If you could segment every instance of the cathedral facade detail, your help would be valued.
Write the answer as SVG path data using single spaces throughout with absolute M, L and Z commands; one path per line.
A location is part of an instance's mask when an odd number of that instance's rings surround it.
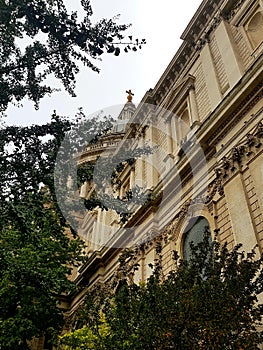
M 144 192 L 151 195 L 151 200 L 133 209 L 127 220 L 122 222 L 114 210 L 97 209 L 84 220 L 79 233 L 86 240 L 88 260 L 74 275 L 77 284 L 83 287 L 83 292 L 68 301 L 69 316 L 74 313 L 84 296 L 86 290 L 92 288 L 98 283 L 106 283 L 113 277 L 118 265 L 118 257 L 123 247 L 135 248 L 139 269 L 133 277 L 136 282 L 145 280 L 151 272 L 149 264 L 154 262 L 156 252 L 154 248 L 157 241 L 163 245 L 162 264 L 165 274 L 171 269 L 173 251 L 177 250 L 181 256 L 187 255 L 187 243 L 190 238 L 198 240 L 202 229 L 208 225 L 212 238 L 216 230 L 219 242 L 227 242 L 230 248 L 241 242 L 247 252 L 257 245 L 258 254 L 262 254 L 263 242 L 263 108 L 262 96 L 263 66 L 262 60 L 263 44 L 263 0 L 228 1 L 224 0 L 204 0 L 182 35 L 183 43 L 153 89 L 148 90 L 138 106 L 133 105 L 133 92 L 127 90 L 128 100 L 118 118 L 117 125 L 111 134 L 103 140 L 116 154 L 124 144 L 132 149 L 149 145 L 157 148 L 153 153 L 139 158 L 133 163 L 127 163 L 121 174 L 121 184 L 118 195 L 120 199 L 137 186 L 143 188 Z M 80 159 L 81 163 L 92 160 L 100 151 L 88 146 Z M 87 199 L 92 188 L 86 183 L 80 189 L 80 196 Z

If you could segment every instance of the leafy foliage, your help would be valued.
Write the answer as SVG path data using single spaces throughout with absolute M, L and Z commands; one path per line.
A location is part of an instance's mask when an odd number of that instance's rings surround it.
M 73 348 L 72 347 L 78 350 L 85 349 L 95 350 L 97 349 L 104 350 L 109 349 L 102 343 L 101 339 L 106 339 L 109 335 L 110 329 L 105 319 L 105 315 L 101 312 L 99 314 L 99 321 L 97 325 L 96 332 L 94 328 L 88 328 L 87 326 L 83 326 L 82 328 L 77 330 L 73 333 L 67 333 L 61 337 L 65 350 L 69 350 Z
M 73 267 L 81 263 L 84 258 L 82 254 L 84 246 L 76 234 L 71 220 L 76 212 L 86 208 L 81 201 L 82 206 L 77 203 L 78 195 L 78 186 L 85 181 L 93 179 L 94 169 L 94 163 L 87 163 L 77 170 L 77 154 L 83 151 L 88 141 L 92 144 L 108 133 L 112 125 L 112 121 L 109 117 L 88 119 L 81 110 L 75 121 L 70 122 L 66 119 L 53 114 L 51 122 L 45 125 L 25 127 L 6 126 L 0 129 L 0 208 L 1 212 L 0 233 L 0 343 L 7 350 L 12 348 L 27 349 L 27 341 L 46 332 L 56 335 L 63 323 L 63 310 L 58 307 L 60 294 L 73 292 L 75 286 L 67 278 Z M 105 204 L 95 196 L 88 200 L 88 209 L 92 209 L 98 206 L 104 208 Z M 77 193 L 68 189 L 68 179 L 75 176 Z M 119 158 L 108 159 L 98 176 L 102 176 L 110 161 L 113 165 L 118 164 Z M 65 210 L 61 210 L 60 198 L 66 198 Z M 145 150 L 135 150 L 134 155 L 139 156 Z M 62 167 L 57 166 L 59 153 Z M 108 202 L 115 198 L 108 196 Z M 124 165 L 119 165 L 120 172 Z M 122 155 L 122 161 L 126 150 Z
M 0 208 L 1 214 L 0 231 L 0 344 L 6 349 L 16 348 L 20 349 L 27 348 L 27 341 L 47 331 L 52 334 L 58 332 L 63 323 L 63 310 L 58 308 L 59 301 L 57 297 L 63 293 L 72 292 L 75 287 L 68 278 L 72 268 L 82 262 L 83 244 L 79 238 L 73 239 L 71 234 L 66 235 L 65 230 L 70 232 L 67 221 L 61 212 L 56 197 L 54 179 L 54 172 L 58 150 L 67 133 L 74 129 L 73 124 L 67 120 L 57 116 L 54 112 L 51 122 L 45 125 L 25 127 L 5 126 L 0 131 Z M 93 134 L 98 136 L 103 128 L 109 127 L 110 122 L 90 119 L 87 126 Z M 85 138 L 78 141 L 79 147 L 85 143 Z
M 0 111 L 4 111 L 10 102 L 21 101 L 25 96 L 35 102 L 36 108 L 40 99 L 54 90 L 44 82 L 47 76 L 52 75 L 63 83 L 65 89 L 74 97 L 75 77 L 79 70 L 79 62 L 95 71 L 100 71 L 94 62 L 104 53 L 109 53 L 118 56 L 121 51 L 120 46 L 124 38 L 123 33 L 130 26 L 117 24 L 118 17 L 111 19 L 103 19 L 96 23 L 92 23 L 92 9 L 89 0 L 80 0 L 85 16 L 80 21 L 76 12 L 68 13 L 63 0 L 0 0 Z M 136 40 L 123 45 L 125 51 L 138 50 L 145 41 Z
M 77 330 L 62 337 L 61 344 L 67 339 L 68 349 L 76 349 L 89 348 L 89 340 L 85 340 L 84 333 L 98 335 L 97 326 L 100 322 L 98 316 L 99 310 L 103 310 L 107 324 L 107 334 L 100 337 L 100 344 L 94 349 L 102 349 L 106 346 L 116 349 L 145 350 L 176 349 L 180 350 L 205 349 L 228 350 L 247 349 L 257 349 L 263 338 L 261 327 L 262 304 L 258 300 L 259 295 L 262 291 L 263 277 L 262 258 L 257 259 L 255 251 L 247 254 L 241 250 L 241 245 L 237 246 L 230 252 L 225 244 L 222 248 L 216 240 L 211 243 L 207 235 L 203 242 L 192 248 L 192 254 L 189 260 L 179 260 L 178 255 L 174 253 L 175 263 L 174 268 L 165 279 L 162 275 L 161 260 L 161 250 L 159 245 L 158 258 L 153 273 L 146 282 L 139 285 L 132 283 L 128 277 L 129 272 L 137 268 L 135 264 L 127 269 L 127 263 L 134 254 L 125 252 L 125 257 L 121 257 L 120 270 L 122 277 L 118 282 L 118 287 L 113 290 L 103 287 L 93 291 L 87 298 L 86 306 L 82 312 L 80 320 L 86 325 L 81 331 Z M 82 332 L 82 337 L 78 339 L 77 332 Z
M 153 197 L 152 193 L 144 193 L 142 188 L 135 186 L 130 190 L 120 199 L 118 191 L 122 184 L 121 175 L 125 167 L 129 167 L 134 163 L 135 159 L 152 153 L 153 149 L 147 146 L 130 149 L 130 145 L 129 140 L 122 141 L 117 153 L 114 147 L 108 145 L 107 138 L 111 132 L 114 120 L 110 117 L 87 119 L 82 111 L 79 112 L 76 125 L 74 125 L 61 144 L 57 158 L 55 173 L 56 196 L 65 217 L 69 218 L 72 225 L 77 232 L 78 221 L 74 219 L 74 212 L 81 212 L 84 216 L 86 209 L 91 210 L 98 206 L 104 210 L 112 209 L 119 214 L 122 222 L 126 222 L 129 216 L 136 206 L 149 203 Z M 81 200 L 77 194 L 78 190 L 85 183 L 93 189 L 89 192 L 89 197 Z M 96 156 L 89 157 L 85 157 L 87 145 L 99 150 Z M 73 180 L 70 186 L 68 182 L 69 178 Z
M 0 130 L 0 207 L 1 213 L 0 234 L 0 344 L 5 349 L 27 349 L 27 341 L 36 336 L 40 335 L 45 331 L 52 333 L 58 331 L 63 322 L 62 310 L 58 308 L 59 302 L 56 295 L 71 292 L 74 286 L 67 277 L 74 265 L 78 265 L 82 260 L 83 243 L 78 239 L 70 239 L 65 233 L 66 223 L 58 208 L 54 194 L 53 172 L 57 150 L 66 131 L 70 128 L 70 124 L 54 114 L 51 123 L 41 126 L 23 127 L 6 127 Z
M 69 231 L 75 232 L 69 225 L 58 205 L 54 180 L 54 176 L 57 154 L 67 132 L 71 131 L 79 150 L 86 141 L 86 135 L 73 128 L 72 124 L 54 113 L 51 122 L 45 125 L 25 127 L 5 126 L 0 117 L 0 267 L 0 349 L 28 349 L 28 341 L 46 332 L 52 336 L 58 332 L 63 323 L 63 311 L 59 302 L 59 296 L 73 291 L 75 287 L 67 278 L 73 268 L 83 261 L 83 242 Z M 46 83 L 49 76 L 57 78 L 69 93 L 74 97 L 75 78 L 81 63 L 95 71 L 100 71 L 94 63 L 103 53 L 120 54 L 122 44 L 125 52 L 138 49 L 146 42 L 137 40 L 123 43 L 123 34 L 130 25 L 117 25 L 117 17 L 108 20 L 104 18 L 95 24 L 91 22 L 92 10 L 89 0 L 80 0 L 85 16 L 80 21 L 76 12 L 68 13 L 63 0 L 0 0 L 0 112 L 5 111 L 10 103 L 16 103 L 26 97 L 33 101 L 37 109 L 40 99 L 55 90 Z M 86 127 L 89 133 L 98 137 L 105 132 L 112 122 L 106 120 L 99 122 L 95 118 L 88 121 Z M 92 177 L 93 170 L 92 166 L 84 171 L 87 178 Z M 101 204 L 95 200 L 89 203 L 92 208 Z M 80 183 L 83 179 L 83 172 L 79 177 Z

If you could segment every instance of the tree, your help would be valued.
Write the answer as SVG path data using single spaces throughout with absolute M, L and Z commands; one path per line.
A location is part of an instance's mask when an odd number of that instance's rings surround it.
M 97 142 L 112 128 L 112 120 L 106 117 L 100 119 L 96 117 L 89 119 L 80 110 L 75 121 L 70 122 L 54 113 L 50 123 L 41 126 L 19 127 L 11 126 L 0 129 L 0 208 L 1 212 L 0 235 L 0 342 L 4 349 L 27 349 L 29 340 L 45 333 L 54 338 L 60 331 L 63 324 L 63 311 L 59 304 L 60 296 L 74 291 L 76 287 L 68 278 L 74 266 L 78 266 L 84 259 L 83 252 L 84 244 L 77 235 L 77 227 L 73 224 L 74 214 L 86 208 L 90 210 L 98 206 L 107 210 L 104 202 L 96 196 L 81 202 L 75 192 L 68 189 L 68 178 L 76 176 L 76 190 L 84 181 L 93 179 L 94 163 L 88 163 L 78 169 L 75 154 L 82 151 L 88 142 L 93 143 Z M 125 156 L 125 149 L 120 159 L 115 157 L 105 160 L 98 176 L 105 178 L 105 169 L 113 164 L 112 169 L 118 165 L 118 169 L 112 175 L 112 180 L 116 180 L 118 174 L 123 168 Z M 142 150 L 138 148 L 126 156 L 138 156 L 143 153 L 150 152 L 150 149 Z M 106 194 L 105 200 L 109 203 L 115 199 Z
M 100 341 L 96 349 L 102 349 L 106 346 L 116 349 L 147 349 L 152 350 L 171 349 L 186 350 L 190 349 L 221 350 L 257 349 L 263 340 L 262 326 L 261 319 L 263 306 L 258 302 L 258 296 L 262 291 L 263 279 L 262 258 L 257 258 L 254 250 L 247 254 L 241 250 L 241 245 L 237 245 L 232 251 L 228 251 L 226 243 L 222 247 L 215 239 L 211 244 L 207 234 L 204 241 L 196 246 L 192 246 L 192 254 L 188 261 L 179 259 L 177 253 L 174 254 L 175 266 L 165 279 L 162 275 L 160 244 L 157 248 L 158 259 L 153 273 L 147 281 L 139 285 L 133 284 L 127 276 L 137 267 L 135 263 L 130 269 L 127 264 L 133 256 L 133 252 L 127 252 L 121 257 L 119 274 L 124 272 L 123 276 L 118 282 L 113 291 L 98 289 L 88 295 L 86 305 L 80 313 L 80 318 L 87 328 L 67 334 L 61 338 L 61 344 L 66 343 L 69 350 L 76 349 L 89 348 L 90 337 L 85 339 L 85 331 L 97 336 Z M 98 326 L 104 323 L 98 315 L 98 309 L 103 311 L 107 327 L 107 333 L 102 336 L 98 332 Z M 82 332 L 81 337 L 77 338 L 78 332 Z
M 54 114 L 51 122 L 45 125 L 25 127 L 5 126 L 0 118 L 0 207 L 1 211 L 0 234 L 0 349 L 28 349 L 28 340 L 46 333 L 52 336 L 58 333 L 63 323 L 63 310 L 59 307 L 59 296 L 72 292 L 75 287 L 67 278 L 73 267 L 83 262 L 83 242 L 77 237 L 59 208 L 55 192 L 54 173 L 57 154 L 65 135 L 73 127 L 71 122 Z M 79 65 L 83 64 L 95 71 L 99 71 L 94 62 L 104 53 L 120 54 L 120 46 L 123 42 L 123 33 L 130 25 L 117 25 L 117 17 L 109 20 L 103 19 L 95 24 L 91 22 L 92 10 L 89 0 L 80 0 L 85 15 L 83 20 L 79 20 L 76 12 L 68 13 L 63 0 L 52 1 L 48 0 L 0 0 L 0 112 L 5 111 L 9 104 L 21 101 L 25 96 L 33 101 L 37 109 L 40 99 L 54 90 L 44 81 L 50 74 L 60 80 L 68 92 L 74 97 L 75 77 L 79 70 Z M 106 132 L 111 122 L 107 120 L 99 122 L 95 118 L 88 121 L 86 127 L 93 136 L 98 136 Z M 130 42 L 123 46 L 124 51 L 139 49 L 144 42 L 136 39 L 133 44 L 130 36 Z M 99 205 L 98 201 L 94 200 L 89 206 Z M 86 175 L 90 177 L 92 173 L 92 165 Z M 82 135 L 81 143 L 84 144 L 86 135 Z
M 79 71 L 79 64 L 81 63 L 95 71 L 100 71 L 94 62 L 104 53 L 110 53 L 117 56 L 121 53 L 120 46 L 124 38 L 123 33 L 130 25 L 117 25 L 117 17 L 108 20 L 104 18 L 97 23 L 92 23 L 92 9 L 89 0 L 81 0 L 81 4 L 85 14 L 83 20 L 79 20 L 76 12 L 68 13 L 63 0 L 0 0 L 0 111 L 4 111 L 10 102 L 21 101 L 25 96 L 34 102 L 37 108 L 40 99 L 54 90 L 45 83 L 46 76 L 52 75 L 61 81 L 68 92 L 74 97 L 75 76 Z M 123 46 L 124 51 L 140 49 L 145 40 L 140 41 L 136 39 L 133 43 L 131 42 Z
M 58 295 L 72 291 L 73 286 L 66 276 L 71 273 L 71 266 L 81 263 L 83 245 L 79 239 L 70 239 L 65 233 L 66 222 L 61 215 L 54 200 L 54 188 L 52 176 L 55 161 L 56 151 L 66 131 L 70 126 L 68 122 L 54 115 L 51 123 L 41 126 L 34 126 L 25 128 L 15 127 L 6 127 L 0 131 L 0 200 L 1 215 L 0 230 L 0 337 L 1 349 L 28 349 L 27 341 L 46 332 L 53 333 L 59 329 L 63 322 L 62 310 L 58 308 Z M 50 135 L 46 141 L 40 141 L 46 135 Z
M 42 126 L 18 127 L 5 127 L 0 130 L 0 209 L 1 213 L 0 232 L 0 342 L 2 349 L 27 349 L 29 340 L 48 332 L 51 336 L 59 332 L 63 322 L 63 310 L 59 307 L 59 296 L 72 292 L 76 286 L 67 279 L 73 267 L 79 265 L 83 260 L 83 243 L 78 237 L 71 234 L 65 234 L 65 231 L 70 232 L 70 228 L 58 205 L 55 191 L 54 178 L 54 172 L 57 154 L 66 133 L 73 129 L 73 123 L 59 117 L 54 113 L 51 122 Z M 87 127 L 91 134 L 97 136 L 106 131 L 111 124 L 108 120 L 99 121 L 91 118 L 87 123 Z M 79 146 L 86 144 L 83 137 L 79 142 Z M 94 206 L 98 205 L 97 201 Z

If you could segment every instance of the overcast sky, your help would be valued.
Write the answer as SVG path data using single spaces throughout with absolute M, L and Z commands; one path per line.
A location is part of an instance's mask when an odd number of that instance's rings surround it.
M 153 88 L 181 44 L 180 36 L 200 4 L 202 0 L 187 0 L 183 1 L 171 0 L 156 1 L 150 0 L 113 0 L 109 1 L 103 0 L 93 0 L 94 18 L 109 17 L 120 14 L 120 23 L 132 23 L 132 27 L 128 29 L 127 34 L 132 34 L 134 38 L 146 38 L 147 44 L 139 51 L 126 54 L 122 52 L 120 56 L 108 55 L 102 56 L 102 61 L 96 62 L 101 70 L 99 74 L 94 72 L 87 68 L 82 69 L 77 78 L 76 93 L 78 97 L 73 98 L 63 91 L 54 93 L 51 97 L 46 97 L 41 101 L 39 110 L 35 111 L 32 102 L 23 101 L 23 107 L 18 108 L 12 106 L 8 108 L 6 122 L 10 124 L 28 125 L 34 123 L 44 123 L 50 120 L 50 116 L 55 109 L 59 115 L 74 116 L 79 107 L 83 107 L 84 111 L 87 115 L 106 109 L 110 106 L 121 105 L 127 101 L 125 91 L 130 88 L 135 93 L 134 102 L 138 103 L 148 89 Z M 65 0 L 66 4 L 72 8 L 78 10 L 78 0 Z M 57 87 L 61 86 L 56 82 Z M 74 8 L 72 4 L 77 4 Z

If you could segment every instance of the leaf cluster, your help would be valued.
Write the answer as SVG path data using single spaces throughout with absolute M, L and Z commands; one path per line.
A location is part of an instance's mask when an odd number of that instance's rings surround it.
M 96 334 L 95 322 L 90 323 L 92 311 L 97 304 L 97 310 L 103 310 L 109 331 L 101 340 L 99 349 L 106 344 L 109 348 L 120 349 L 147 349 L 152 350 L 171 349 L 186 350 L 191 349 L 220 350 L 257 349 L 262 342 L 263 338 L 261 327 L 262 305 L 259 300 L 259 296 L 262 291 L 263 278 L 262 258 L 257 258 L 254 250 L 247 254 L 241 250 L 240 244 L 230 252 L 225 244 L 222 248 L 217 241 L 212 242 L 206 237 L 203 242 L 192 248 L 192 253 L 189 260 L 180 260 L 175 252 L 175 263 L 174 268 L 167 277 L 163 278 L 160 270 L 156 269 L 146 283 L 137 284 L 131 283 L 129 278 L 122 275 L 117 288 L 112 291 L 107 290 L 103 298 L 97 298 L 98 292 L 93 294 L 93 306 L 87 301 L 84 317 L 88 329 Z M 125 255 L 122 263 L 130 261 L 130 253 Z M 67 336 L 68 344 L 70 337 L 77 334 L 74 332 Z M 70 349 L 79 349 L 71 344 Z
M 39 335 L 48 330 L 50 334 L 58 332 L 63 322 L 62 310 L 58 308 L 58 296 L 62 293 L 71 293 L 74 286 L 67 277 L 71 272 L 73 266 L 78 266 L 83 260 L 83 244 L 78 237 L 74 226 L 75 214 L 84 209 L 79 197 L 78 186 L 84 181 L 93 180 L 94 170 L 94 163 L 86 163 L 78 169 L 77 164 L 79 157 L 88 143 L 92 144 L 100 142 L 100 138 L 108 133 L 112 126 L 112 119 L 107 117 L 88 119 L 80 109 L 75 121 L 70 122 L 66 119 L 53 114 L 51 122 L 44 125 L 35 125 L 28 127 L 4 126 L 0 131 L 0 209 L 1 213 L 0 230 L 0 343 L 6 349 L 27 347 L 27 341 L 33 337 Z M 89 199 L 90 210 L 98 206 L 102 207 L 106 204 L 96 197 Z M 71 177 L 76 182 L 72 192 L 68 185 L 68 181 Z M 113 165 L 113 170 L 120 158 L 114 158 L 109 160 Z M 134 154 L 140 155 L 142 151 L 137 150 Z M 105 168 L 101 167 L 101 173 L 105 173 Z M 109 206 L 113 198 L 109 198 Z
M 118 16 L 112 19 L 102 19 L 96 23 L 92 23 L 92 9 L 89 0 L 81 0 L 81 4 L 85 17 L 80 21 L 77 12 L 68 12 L 63 0 L 0 0 L 0 111 L 4 111 L 10 102 L 18 102 L 27 97 L 35 103 L 36 109 L 41 98 L 55 90 L 46 83 L 46 78 L 51 75 L 58 79 L 63 85 L 67 92 L 74 97 L 75 77 L 79 70 L 80 63 L 96 72 L 100 72 L 94 62 L 104 53 L 119 55 L 121 51 L 120 46 L 121 44 L 126 52 L 130 49 L 136 51 L 146 42 L 137 39 L 126 44 L 123 43 L 123 34 L 130 25 L 117 24 Z
M 39 335 L 48 330 L 50 334 L 58 332 L 63 323 L 62 309 L 58 308 L 58 295 L 71 292 L 75 286 L 67 279 L 73 266 L 79 264 L 82 260 L 83 243 L 78 239 L 71 239 L 65 234 L 66 222 L 59 209 L 56 202 L 53 175 L 57 152 L 66 131 L 70 129 L 70 123 L 54 114 L 50 123 L 42 126 L 20 127 L 10 126 L 0 130 L 0 208 L 1 214 L 0 231 L 0 344 L 5 349 L 27 349 L 27 341 Z

